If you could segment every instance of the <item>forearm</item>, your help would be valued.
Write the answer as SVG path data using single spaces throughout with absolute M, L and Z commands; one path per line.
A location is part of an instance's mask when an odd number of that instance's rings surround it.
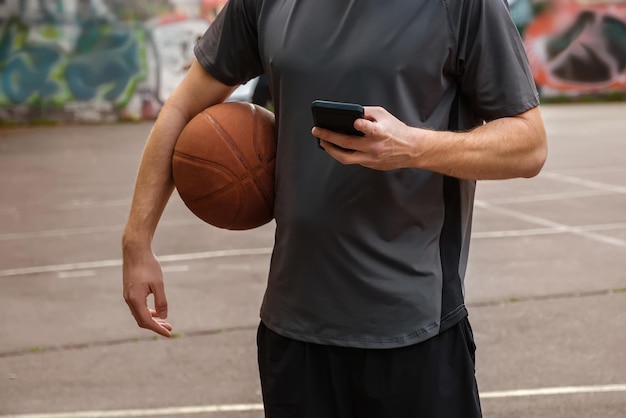
M 123 246 L 125 250 L 135 247 L 146 248 L 151 242 L 158 223 L 174 188 L 171 167 L 171 161 L 177 138 L 189 120 L 207 107 L 224 101 L 235 87 L 224 85 L 206 73 L 195 61 L 188 74 L 183 81 L 163 107 L 148 137 L 137 176 L 134 195 L 128 220 L 123 237 Z
M 547 152 L 546 135 L 539 107 L 516 116 L 495 120 L 468 132 L 457 132 L 437 131 L 407 126 L 381 107 L 365 107 L 365 117 L 355 121 L 354 127 L 364 133 L 363 137 L 351 136 L 316 127 L 312 128 L 312 135 L 320 139 L 320 145 L 334 158 L 343 164 L 357 164 L 377 170 L 391 170 L 401 168 L 419 168 L 459 178 L 476 180 L 485 179 L 501 179 L 519 177 L 531 177 L 537 174 L 543 165 Z
M 186 117 L 174 107 L 166 104 L 162 110 L 149 135 L 143 154 L 136 181 L 130 213 L 123 237 L 123 244 L 125 248 L 134 245 L 149 244 L 152 240 L 156 227 L 174 188 L 171 171 L 171 159 L 174 147 L 179 133 L 184 127 L 187 121 Z
M 494 120 L 471 131 L 459 133 L 449 132 L 430 132 L 425 142 L 417 142 L 424 145 L 418 147 L 418 153 L 415 157 L 415 166 L 459 178 L 470 179 L 502 179 L 518 177 L 532 177 L 538 174 L 545 160 L 547 152 L 546 136 L 539 109 L 537 108 L 518 116 Z M 424 132 L 416 134 L 421 136 Z

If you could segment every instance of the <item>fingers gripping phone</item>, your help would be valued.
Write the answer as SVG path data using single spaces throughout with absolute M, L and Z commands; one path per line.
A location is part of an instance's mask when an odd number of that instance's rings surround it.
M 314 124 L 315 126 L 331 130 L 337 132 L 349 135 L 364 136 L 364 134 L 354 128 L 354 121 L 365 116 L 363 106 L 359 104 L 338 102 L 321 100 L 316 100 L 312 102 L 311 108 Z

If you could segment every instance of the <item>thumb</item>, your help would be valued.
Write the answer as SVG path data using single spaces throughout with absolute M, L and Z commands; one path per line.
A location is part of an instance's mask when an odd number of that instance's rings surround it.
M 168 305 L 166 296 L 163 282 L 160 282 L 152 289 L 154 297 L 155 309 L 159 317 L 163 319 L 167 318 L 168 310 Z

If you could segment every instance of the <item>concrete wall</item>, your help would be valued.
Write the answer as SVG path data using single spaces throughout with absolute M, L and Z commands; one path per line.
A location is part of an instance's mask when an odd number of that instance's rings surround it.
M 192 56 L 192 50 L 196 37 L 204 32 L 214 16 L 215 8 L 226 0 L 0 0 L 0 121 L 31 122 L 39 120 L 68 121 L 107 121 L 147 119 L 155 118 L 164 101 L 183 77 L 185 64 Z M 626 0 L 609 1 L 557 0 L 509 0 L 513 16 L 527 47 L 536 81 L 544 97 L 579 97 L 583 95 L 622 95 L 626 90 Z

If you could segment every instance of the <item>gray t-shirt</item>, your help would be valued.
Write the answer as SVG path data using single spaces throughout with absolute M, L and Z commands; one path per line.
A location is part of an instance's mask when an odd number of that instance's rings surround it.
M 370 348 L 398 347 L 420 342 L 454 325 L 467 314 L 462 293 L 468 253 L 475 182 L 457 179 L 420 169 L 399 169 L 385 172 L 340 164 L 319 148 L 311 133 L 310 103 L 317 98 L 384 107 L 408 125 L 439 130 L 468 130 L 492 119 L 516 115 L 539 105 L 537 94 L 521 41 L 504 0 L 357 0 L 231 0 L 195 48 L 201 66 L 217 79 L 232 86 L 265 72 L 274 100 L 278 137 L 275 212 L 277 228 L 268 284 L 261 311 L 262 321 L 275 332 L 299 340 L 325 344 Z

